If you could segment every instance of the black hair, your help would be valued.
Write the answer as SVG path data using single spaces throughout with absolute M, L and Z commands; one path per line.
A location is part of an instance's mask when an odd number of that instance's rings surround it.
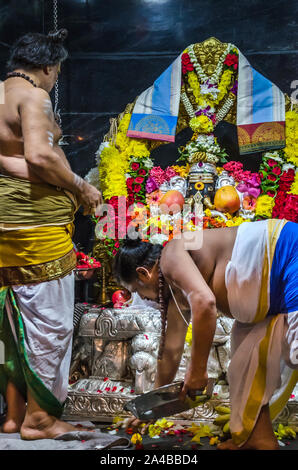
M 68 53 L 63 44 L 69 32 L 66 29 L 61 29 L 56 32 L 49 32 L 48 35 L 37 33 L 29 33 L 19 38 L 13 45 L 9 59 L 6 65 L 8 73 L 19 68 L 27 70 L 40 69 L 46 66 L 56 65 L 64 61 L 68 57 Z
M 130 239 L 126 239 L 122 244 L 114 260 L 114 274 L 118 281 L 119 282 L 123 281 L 129 283 L 136 278 L 136 268 L 141 266 L 151 268 L 160 258 L 162 250 L 162 245 L 154 244 L 148 242 L 144 242 L 139 239 L 134 240 Z M 161 334 L 158 353 L 158 360 L 162 359 L 165 343 L 165 334 L 166 330 L 168 305 L 169 299 L 164 295 L 165 287 L 165 281 L 159 265 L 159 301 L 161 316 Z
M 162 245 L 154 244 L 137 239 L 135 240 L 129 238 L 124 240 L 114 260 L 114 273 L 116 278 L 119 282 L 123 281 L 126 283 L 132 282 L 136 277 L 136 268 L 141 266 L 149 268 L 153 267 L 159 257 L 160 257 L 162 249 Z

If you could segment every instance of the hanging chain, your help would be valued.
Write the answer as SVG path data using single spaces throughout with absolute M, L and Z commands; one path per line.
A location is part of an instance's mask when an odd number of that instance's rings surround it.
M 55 83 L 54 93 L 55 99 L 54 111 L 58 125 L 61 127 L 62 123 L 61 117 L 60 114 L 60 110 L 58 110 L 59 94 L 59 88 L 58 77 Z M 53 24 L 54 32 L 57 32 L 58 28 L 58 0 L 53 0 Z

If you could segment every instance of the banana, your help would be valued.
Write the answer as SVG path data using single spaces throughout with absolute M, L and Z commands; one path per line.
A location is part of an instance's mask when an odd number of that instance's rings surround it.
M 215 411 L 221 415 L 228 414 L 232 413 L 231 412 L 230 408 L 223 406 L 217 406 L 213 409 L 215 409 Z
M 230 413 L 228 414 L 221 415 L 217 417 L 216 417 L 214 421 L 213 422 L 214 424 L 219 425 L 223 425 L 230 420 Z
M 223 431 L 225 434 L 230 432 L 230 423 L 229 421 L 227 422 L 226 423 L 223 428 Z

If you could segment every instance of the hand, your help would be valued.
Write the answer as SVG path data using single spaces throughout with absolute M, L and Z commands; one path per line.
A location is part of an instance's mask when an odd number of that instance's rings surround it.
M 208 380 L 208 375 L 206 370 L 201 371 L 195 368 L 190 365 L 187 370 L 184 381 L 184 384 L 180 394 L 179 399 L 183 401 L 185 400 L 187 394 L 191 396 L 191 391 L 202 390 L 207 386 Z
M 80 204 L 84 207 L 83 215 L 87 215 L 94 214 L 98 206 L 103 203 L 102 194 L 93 186 L 86 182 L 83 183 L 85 183 L 82 190 L 79 195 L 79 200 Z
M 136 431 L 142 435 L 144 435 L 147 431 L 148 429 L 150 424 L 154 423 L 154 420 L 146 421 L 138 419 L 135 417 L 131 417 L 133 418 L 129 418 L 124 421 L 122 427 L 128 428 L 132 428 L 136 434 Z

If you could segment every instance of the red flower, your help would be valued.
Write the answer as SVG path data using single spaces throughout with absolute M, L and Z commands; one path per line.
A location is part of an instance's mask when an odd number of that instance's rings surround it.
M 193 71 L 194 69 L 194 68 L 190 60 L 189 54 L 185 53 L 183 54 L 182 55 L 182 73 L 185 74 L 190 71 Z
M 295 176 L 295 172 L 294 169 L 289 169 L 289 170 L 285 172 L 281 175 L 280 180 L 283 183 L 289 183 L 291 184 L 294 180 Z
M 127 178 L 126 183 L 126 184 L 128 188 L 132 188 L 132 185 L 134 181 L 134 178 L 131 177 Z
M 281 174 L 281 169 L 277 166 L 276 166 L 272 168 L 272 173 L 273 173 L 278 176 Z
M 268 180 L 272 181 L 276 181 L 277 177 L 273 174 L 268 174 L 267 176 Z
M 224 62 L 224 64 L 230 67 L 231 65 L 236 70 L 238 66 L 238 56 L 235 54 L 228 54 Z
M 286 196 L 285 204 L 282 216 L 286 219 L 293 222 L 298 222 L 298 195 L 291 195 L 293 194 Z
M 142 177 L 136 177 L 134 181 L 139 184 L 142 184 L 144 182 L 144 178 Z
M 135 171 L 139 169 L 140 165 L 140 164 L 136 162 L 132 162 L 131 167 L 133 171 Z
M 268 158 L 267 163 L 270 167 L 273 167 L 277 165 L 277 161 L 273 159 L 269 159 Z
M 145 176 L 147 174 L 146 170 L 141 168 L 138 172 L 139 175 L 141 176 Z
M 133 187 L 133 192 L 137 193 L 141 191 L 142 188 L 140 184 L 135 184 L 134 189 Z
M 269 191 L 271 190 L 267 191 L 266 195 L 271 196 L 269 197 L 274 197 L 275 196 L 275 192 L 273 191 Z

